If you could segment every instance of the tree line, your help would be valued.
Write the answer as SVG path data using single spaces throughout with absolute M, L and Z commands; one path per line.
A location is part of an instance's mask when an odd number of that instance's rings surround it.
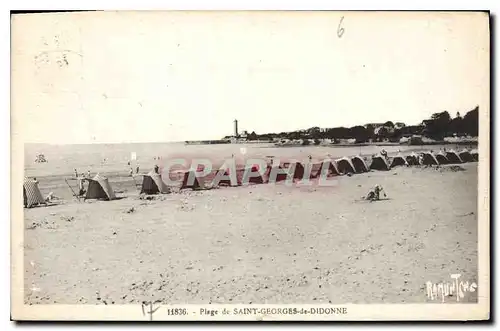
M 338 127 L 323 129 L 317 127 L 289 132 L 258 134 L 252 132 L 247 136 L 247 140 L 271 140 L 276 139 L 303 140 L 313 139 L 317 145 L 323 139 L 330 139 L 334 141 L 338 141 L 342 139 L 355 139 L 356 143 L 388 141 L 393 142 L 397 142 L 403 137 L 409 137 L 415 135 L 419 135 L 436 140 L 441 140 L 445 137 L 454 136 L 467 136 L 478 137 L 479 121 L 478 117 L 479 107 L 475 107 L 474 109 L 466 113 L 463 117 L 458 112 L 453 119 L 447 111 L 433 114 L 430 119 L 426 119 L 420 124 L 407 126 L 403 123 L 398 123 L 394 124 L 391 120 L 381 124 L 370 124 L 354 126 L 349 128 L 345 127 Z

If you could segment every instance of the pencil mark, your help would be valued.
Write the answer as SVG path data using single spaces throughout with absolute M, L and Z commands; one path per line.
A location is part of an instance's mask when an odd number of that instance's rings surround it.
M 53 50 L 43 51 L 39 53 L 33 57 L 34 63 L 36 70 L 36 75 L 40 74 L 42 69 L 47 69 L 53 65 L 62 68 L 69 67 L 70 63 L 75 61 L 70 58 L 72 54 L 76 55 L 83 59 L 83 55 L 77 52 L 67 49 L 62 50 Z
M 342 26 L 341 28 L 344 18 L 344 16 L 342 16 L 339 23 L 337 31 L 338 38 L 341 38 L 343 35 L 344 34 L 345 30 Z
M 147 313 L 150 317 L 150 321 L 152 321 L 153 317 L 153 315 L 160 307 L 161 306 L 157 306 L 157 307 L 153 309 L 153 303 L 151 302 L 143 302 L 141 305 L 141 307 L 143 315 L 144 317 Z M 149 311 L 145 310 L 149 305 Z
M 70 53 L 75 54 L 81 57 L 83 57 L 83 55 L 78 52 L 68 49 L 65 49 L 61 50 L 55 50 L 43 51 L 39 53 L 34 57 L 37 58 L 41 56 L 45 56 L 50 54 L 53 53 L 61 53 L 65 54 L 66 53 Z

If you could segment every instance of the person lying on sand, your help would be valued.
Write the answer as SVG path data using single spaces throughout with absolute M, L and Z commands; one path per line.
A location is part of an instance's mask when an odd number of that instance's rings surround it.
M 53 192 L 50 192 L 45 199 L 46 202 L 49 202 L 53 200 L 59 200 L 60 198 L 56 196 L 55 196 Z
M 371 202 L 380 200 L 380 193 L 382 192 L 384 195 L 384 197 L 388 197 L 387 196 L 382 186 L 377 184 L 369 191 L 365 198 L 365 200 L 369 200 Z

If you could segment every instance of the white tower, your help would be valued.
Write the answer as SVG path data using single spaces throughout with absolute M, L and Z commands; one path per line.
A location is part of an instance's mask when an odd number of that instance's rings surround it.
M 234 136 L 237 137 L 239 136 L 238 131 L 238 122 L 235 118 L 234 123 Z

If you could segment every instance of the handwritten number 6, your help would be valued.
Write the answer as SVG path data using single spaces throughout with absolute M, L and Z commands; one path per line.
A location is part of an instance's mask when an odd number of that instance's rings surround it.
M 341 26 L 344 19 L 344 16 L 342 16 L 338 26 L 337 33 L 337 34 L 340 39 L 343 35 L 345 30 Z

